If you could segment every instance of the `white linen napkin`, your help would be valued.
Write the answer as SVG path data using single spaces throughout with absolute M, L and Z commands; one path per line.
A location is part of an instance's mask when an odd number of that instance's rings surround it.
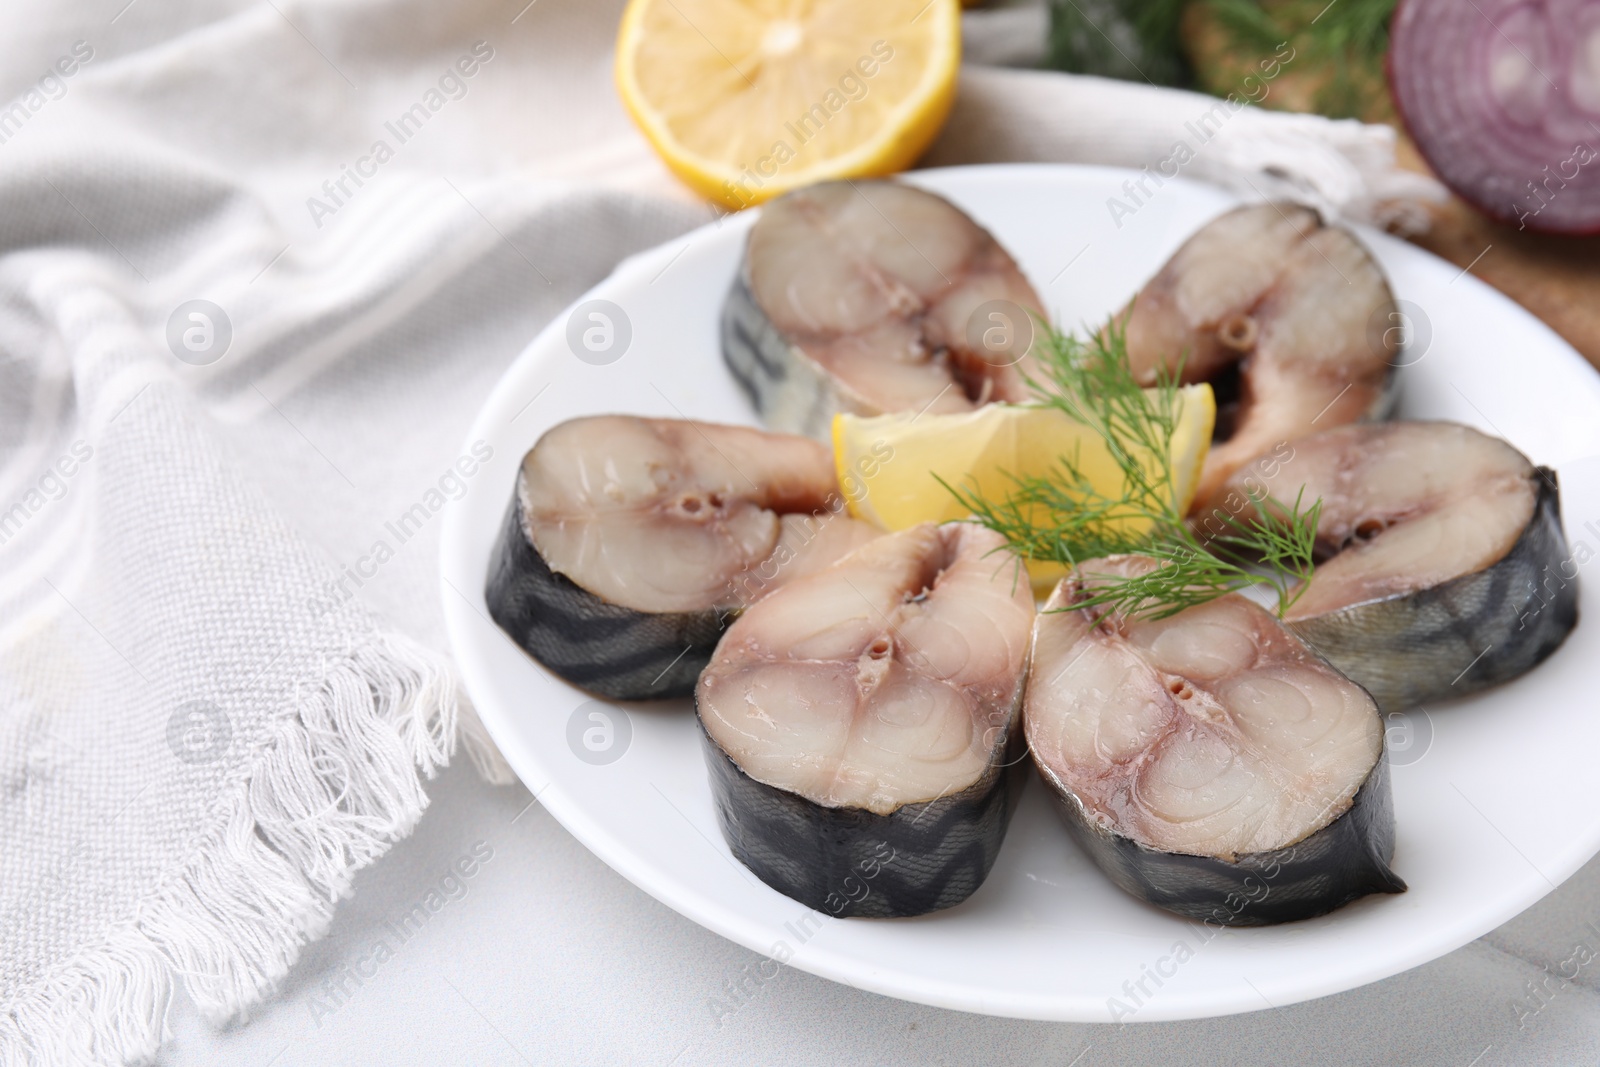
M 229 1019 L 266 994 L 322 928 L 354 873 L 409 831 L 427 803 L 421 780 L 449 758 L 468 716 L 444 653 L 435 564 L 440 516 L 477 471 L 460 440 L 491 384 L 539 327 L 623 258 L 713 216 L 666 174 L 622 115 L 610 83 L 610 46 L 621 4 L 359 2 L 129 4 L 114 16 L 88 0 L 32 1 L 8 17 L 15 34 L 0 51 L 0 443 L 0 1064 L 126 1063 L 150 1056 L 164 1037 L 166 1008 L 177 982 L 210 1018 Z M 954 115 L 928 161 L 1075 160 L 1158 168 L 1214 99 L 1082 77 L 968 67 Z M 1231 108 L 1180 172 L 1364 220 L 1393 217 L 1393 201 L 1435 192 L 1428 182 L 1395 171 L 1387 130 Z M 421 103 L 428 117 L 401 139 L 391 124 Z M 482 742 L 471 747 L 491 779 L 505 770 Z

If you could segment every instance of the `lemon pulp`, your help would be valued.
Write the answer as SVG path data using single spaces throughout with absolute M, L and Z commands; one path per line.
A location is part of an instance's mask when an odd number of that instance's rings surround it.
M 884 175 L 909 167 L 939 132 L 953 100 L 960 53 L 960 3 L 950 0 L 631 0 L 624 14 L 617 43 L 616 80 L 625 107 L 671 170 L 697 191 L 732 208 L 748 206 L 797 187 L 828 179 Z
M 1124 476 L 1100 435 L 1055 408 L 990 404 L 970 412 L 939 414 L 902 413 L 871 417 L 838 414 L 832 428 L 837 475 L 851 514 L 892 532 L 923 522 L 942 522 L 967 518 L 970 514 L 937 479 L 998 504 L 1016 491 L 1014 478 L 1049 477 L 1060 469 L 1061 457 L 1070 457 L 1096 493 L 1117 500 L 1128 494 Z M 1182 514 L 1192 500 L 1210 443 L 1215 417 L 1215 401 L 1209 384 L 1179 389 L 1179 414 L 1171 440 L 1171 467 L 1177 504 Z M 1054 583 L 1065 571 L 1059 565 L 1048 561 L 1029 561 L 1029 571 L 1036 586 Z

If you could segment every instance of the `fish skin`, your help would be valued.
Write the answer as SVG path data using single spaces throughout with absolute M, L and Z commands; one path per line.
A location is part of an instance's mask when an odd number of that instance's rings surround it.
M 724 303 L 721 321 L 721 346 L 724 359 L 732 375 L 768 428 L 828 440 L 834 413 L 856 411 L 858 407 L 845 396 L 831 377 L 797 346 L 787 340 L 757 304 L 748 279 L 748 262 L 743 262 Z
M 984 774 L 962 791 L 927 802 L 907 804 L 884 816 L 859 808 L 832 808 L 749 777 L 700 724 L 719 827 L 733 855 L 770 887 L 813 910 L 836 917 L 894 918 L 916 916 L 952 907 L 967 899 L 984 882 L 997 856 L 1027 777 L 1026 747 L 1018 715 L 1007 735 L 1000 739 Z
M 1532 517 L 1507 555 L 1488 567 L 1424 590 L 1373 600 L 1309 618 L 1289 620 L 1288 625 L 1339 670 L 1368 690 L 1386 713 L 1471 694 L 1521 676 L 1554 653 L 1577 624 L 1577 580 L 1560 576 L 1558 568 L 1571 557 L 1562 527 L 1558 484 L 1554 470 L 1538 467 L 1538 493 Z M 1558 586 L 1550 591 L 1547 576 L 1555 573 Z M 1542 587 L 1552 593 L 1548 601 L 1539 595 Z
M 1152 849 L 1100 825 L 1087 816 L 1081 802 L 1049 769 L 1034 761 L 1052 796 L 1057 814 L 1086 853 L 1120 889 L 1148 903 L 1186 917 L 1219 926 L 1262 926 L 1302 920 L 1326 914 L 1368 894 L 1405 892 L 1407 886 L 1389 867 L 1394 851 L 1395 823 L 1387 757 L 1381 754 L 1347 809 L 1331 822 L 1294 844 L 1268 851 L 1241 855 L 1229 860 Z
M 597 696 L 623 701 L 689 697 L 733 614 L 716 610 L 674 613 L 645 613 L 606 602 L 550 568 L 524 532 L 518 498 L 514 493 L 492 553 L 485 594 L 490 616 L 517 645 L 562 679 Z

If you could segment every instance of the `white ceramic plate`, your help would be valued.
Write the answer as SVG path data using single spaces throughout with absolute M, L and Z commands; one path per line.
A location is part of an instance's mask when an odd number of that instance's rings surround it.
M 892 996 L 972 1012 L 1049 1020 L 1171 1020 L 1254 1010 L 1342 991 L 1429 961 L 1496 927 L 1540 899 L 1600 849 L 1600 809 L 1593 803 L 1593 761 L 1600 748 L 1600 716 L 1592 705 L 1593 663 L 1600 658 L 1600 575 L 1583 573 L 1582 624 L 1548 663 L 1500 690 L 1390 721 L 1398 841 L 1393 866 L 1411 886 L 1405 895 L 1368 897 L 1324 918 L 1265 929 L 1210 931 L 1125 897 L 1076 848 L 1032 780 L 990 878 L 964 905 L 915 920 L 839 920 L 818 915 L 761 884 L 732 857 L 718 831 L 690 703 L 603 705 L 546 674 L 488 620 L 482 594 L 489 555 L 522 455 L 549 426 L 578 415 L 617 412 L 758 424 L 719 356 L 717 317 L 754 215 L 747 211 L 626 261 L 583 300 L 606 299 L 623 309 L 632 331 L 625 353 L 605 366 L 579 360 L 570 347 L 565 313 L 539 335 L 497 385 L 467 440 L 491 445 L 493 457 L 448 514 L 442 536 L 442 592 L 451 641 L 471 696 L 500 748 L 543 805 L 606 863 L 673 909 L 742 945 L 823 977 Z M 1378 233 L 1361 233 L 1420 322 L 1403 376 L 1402 416 L 1454 419 L 1500 435 L 1560 473 L 1566 528 L 1580 566 L 1600 545 L 1600 462 L 1583 462 L 1600 452 L 1600 379 L 1566 343 L 1510 300 L 1434 256 Z M 1103 168 L 1019 165 L 922 172 L 906 179 L 947 196 L 991 230 L 1018 260 L 1060 324 L 1096 323 L 1125 302 L 1190 233 L 1233 201 L 1212 187 L 1171 180 L 1118 227 L 1106 207 L 1131 172 Z M 612 762 L 600 764 L 580 740 L 606 745 Z

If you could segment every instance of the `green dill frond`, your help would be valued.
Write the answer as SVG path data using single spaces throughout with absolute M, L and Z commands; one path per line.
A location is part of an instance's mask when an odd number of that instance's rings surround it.
M 1265 497 L 1252 497 L 1249 514 L 1220 516 L 1223 529 L 1202 538 L 1187 524 L 1172 465 L 1172 445 L 1183 407 L 1176 373 L 1158 372 L 1152 387 L 1141 384 L 1131 366 L 1121 326 L 1115 321 L 1086 340 L 1067 335 L 1040 320 L 1033 369 L 1027 380 L 1039 406 L 1055 408 L 1101 437 L 1121 476 L 1121 494 L 1109 497 L 1081 468 L 1077 454 L 1060 456 L 1048 475 L 1018 477 L 1007 473 L 1012 488 L 999 500 L 938 480 L 979 523 L 1001 534 L 1019 557 L 1073 566 L 1103 556 L 1133 554 L 1148 556 L 1162 565 L 1136 577 L 1104 576 L 1077 608 L 1107 606 L 1127 616 L 1162 618 L 1221 595 L 1258 585 L 1276 593 L 1280 614 L 1286 611 L 1310 577 L 1320 500 L 1307 507 L 1299 494 L 1291 507 Z

